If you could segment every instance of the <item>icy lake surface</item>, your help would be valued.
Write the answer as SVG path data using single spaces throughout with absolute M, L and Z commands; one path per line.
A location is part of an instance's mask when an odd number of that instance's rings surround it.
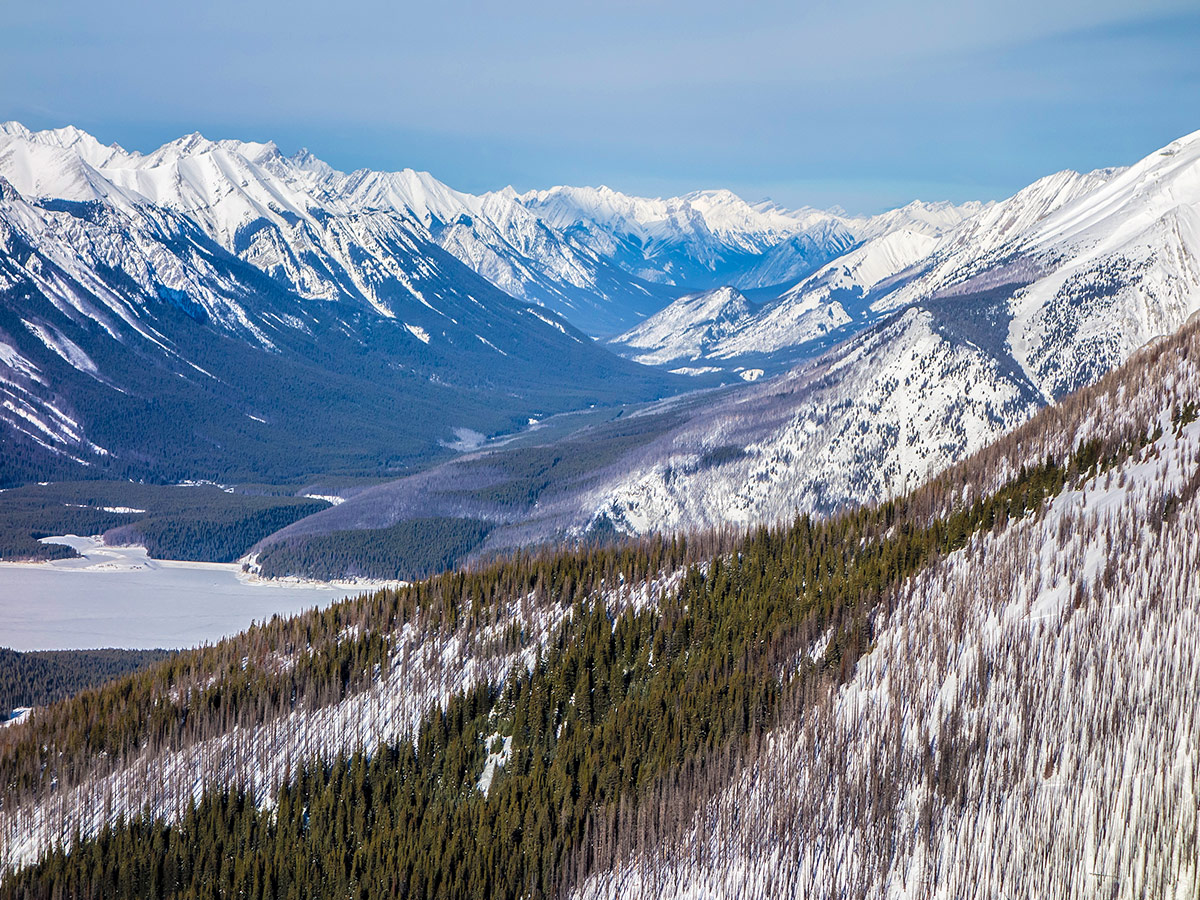
M 268 620 L 274 613 L 293 614 L 366 590 L 349 586 L 267 583 L 246 579 L 237 564 L 198 563 L 151 560 L 141 547 L 105 547 L 93 538 L 70 536 L 46 540 L 69 545 L 84 554 L 84 558 L 41 563 L 0 563 L 0 647 L 28 650 L 103 648 L 186 648 L 242 631 L 255 621 Z

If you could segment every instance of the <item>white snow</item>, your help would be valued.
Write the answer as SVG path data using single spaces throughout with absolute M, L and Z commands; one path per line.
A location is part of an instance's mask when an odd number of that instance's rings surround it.
M 143 547 L 108 547 L 95 537 L 66 536 L 44 540 L 74 547 L 84 557 L 36 563 L 0 562 L 0 621 L 4 622 L 0 644 L 17 650 L 45 650 L 50 649 L 190 647 L 242 631 L 254 621 L 265 621 L 275 614 L 297 613 L 347 596 L 347 587 L 327 584 L 291 585 L 247 579 L 238 564 L 182 562 L 150 559 Z
M 7 716 L 4 720 L 0 721 L 0 727 L 5 727 L 17 725 L 25 721 L 29 716 L 32 711 L 32 707 L 15 707 Z
M 409 331 L 412 335 L 425 344 L 429 344 L 431 339 L 430 336 L 426 330 L 420 326 L 405 323 L 405 329 Z
M 345 498 L 337 495 L 308 493 L 303 495 L 306 498 L 320 500 L 327 502 L 335 506 L 345 502 Z
M 483 794 L 487 795 L 497 770 L 505 765 L 511 757 L 512 747 L 512 736 L 505 736 L 501 739 L 501 735 L 496 733 L 485 739 L 485 745 L 489 750 L 484 769 L 478 782 L 477 787 Z M 497 751 L 491 750 L 495 741 L 501 741 L 501 748 Z
M 712 291 L 684 296 L 611 342 L 627 350 L 635 361 L 649 365 L 664 365 L 701 359 L 712 355 L 723 339 L 739 331 L 751 315 L 751 308 L 741 293 L 730 287 L 723 287 Z

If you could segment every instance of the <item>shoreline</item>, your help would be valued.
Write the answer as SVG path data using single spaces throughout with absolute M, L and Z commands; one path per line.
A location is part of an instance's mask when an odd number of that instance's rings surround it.
M 81 556 L 51 560 L 0 560 L 0 570 L 9 569 L 41 570 L 70 573 L 128 573 L 161 569 L 187 569 L 201 571 L 225 572 L 234 575 L 238 581 L 252 587 L 271 587 L 322 590 L 342 590 L 362 593 L 383 589 L 404 587 L 411 583 L 401 580 L 355 579 L 324 581 L 296 576 L 272 578 L 244 570 L 242 561 L 226 563 L 202 561 L 157 559 L 149 557 L 145 547 L 140 545 L 107 545 L 101 535 L 83 536 L 71 534 L 41 538 L 42 543 L 69 546 Z

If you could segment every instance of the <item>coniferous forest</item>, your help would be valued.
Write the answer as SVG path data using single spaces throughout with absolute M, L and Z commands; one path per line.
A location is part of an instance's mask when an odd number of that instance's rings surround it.
M 124 650 L 116 649 L 18 652 L 0 647 L 0 721 L 14 708 L 47 706 L 104 683 L 159 662 L 171 655 L 167 650 Z
M 40 538 L 65 534 L 94 535 L 104 533 L 112 543 L 142 544 L 152 558 L 232 562 L 244 554 L 259 540 L 289 524 L 330 506 L 326 500 L 227 490 L 212 484 L 179 486 L 97 481 L 27 485 L 0 492 L 0 559 L 52 559 L 74 557 L 75 551 L 66 546 L 40 543 Z
M 0 747 L 0 771 L 9 804 L 84 776 L 93 755 L 116 761 L 150 745 L 185 747 L 241 721 L 269 718 L 280 710 L 335 702 L 389 663 L 389 634 L 400 624 L 470 616 L 480 628 L 495 619 L 495 606 L 530 591 L 567 614 L 527 668 L 457 694 L 443 707 L 430 709 L 413 738 L 302 766 L 266 802 L 239 786 L 209 791 L 174 824 L 146 810 L 3 880 L 1 897 L 556 897 L 592 871 L 677 830 L 717 784 L 760 751 L 760 743 L 782 716 L 817 701 L 821 686 L 844 679 L 872 643 L 872 617 L 892 586 L 939 556 L 964 545 L 973 533 L 1034 512 L 1069 481 L 1100 465 L 1097 447 L 1084 447 L 1071 461 L 1024 470 L 1000 490 L 948 515 L 931 517 L 928 497 L 898 501 L 820 521 L 802 517 L 789 527 L 714 537 L 696 546 L 658 539 L 638 544 L 527 557 L 356 601 L 291 621 L 278 620 L 216 647 L 189 653 L 50 709 Z M 680 586 L 652 608 L 630 608 L 613 618 L 597 591 L 603 583 L 679 570 Z M 248 666 L 265 648 L 312 647 L 293 668 Z M 211 687 L 184 693 L 189 671 L 222 673 Z M 532 636 L 509 632 L 502 640 L 518 648 Z

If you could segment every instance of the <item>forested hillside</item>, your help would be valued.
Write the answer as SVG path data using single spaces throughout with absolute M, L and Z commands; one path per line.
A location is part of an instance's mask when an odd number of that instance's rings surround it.
M 0 647 L 0 721 L 4 720 L 13 709 L 24 707 L 38 707 L 64 700 L 81 691 L 149 666 L 171 655 L 169 650 L 120 650 L 116 649 L 20 652 Z
M 520 557 L 264 626 L 38 713 L 0 737 L 0 836 L 7 873 L 0 896 L 506 897 L 595 896 L 1194 896 L 1196 891 L 1196 599 L 1200 594 L 1200 422 L 1200 335 L 1190 326 L 987 451 L 901 499 L 821 520 L 803 517 L 786 526 Z
M 0 492 L 0 559 L 57 559 L 78 555 L 68 546 L 41 543 L 43 537 L 66 534 L 103 535 L 110 544 L 142 544 L 152 558 L 222 562 L 234 562 L 266 535 L 330 506 L 328 500 L 289 496 L 269 496 L 223 489 L 215 485 L 158 485 L 95 481 L 29 485 Z

